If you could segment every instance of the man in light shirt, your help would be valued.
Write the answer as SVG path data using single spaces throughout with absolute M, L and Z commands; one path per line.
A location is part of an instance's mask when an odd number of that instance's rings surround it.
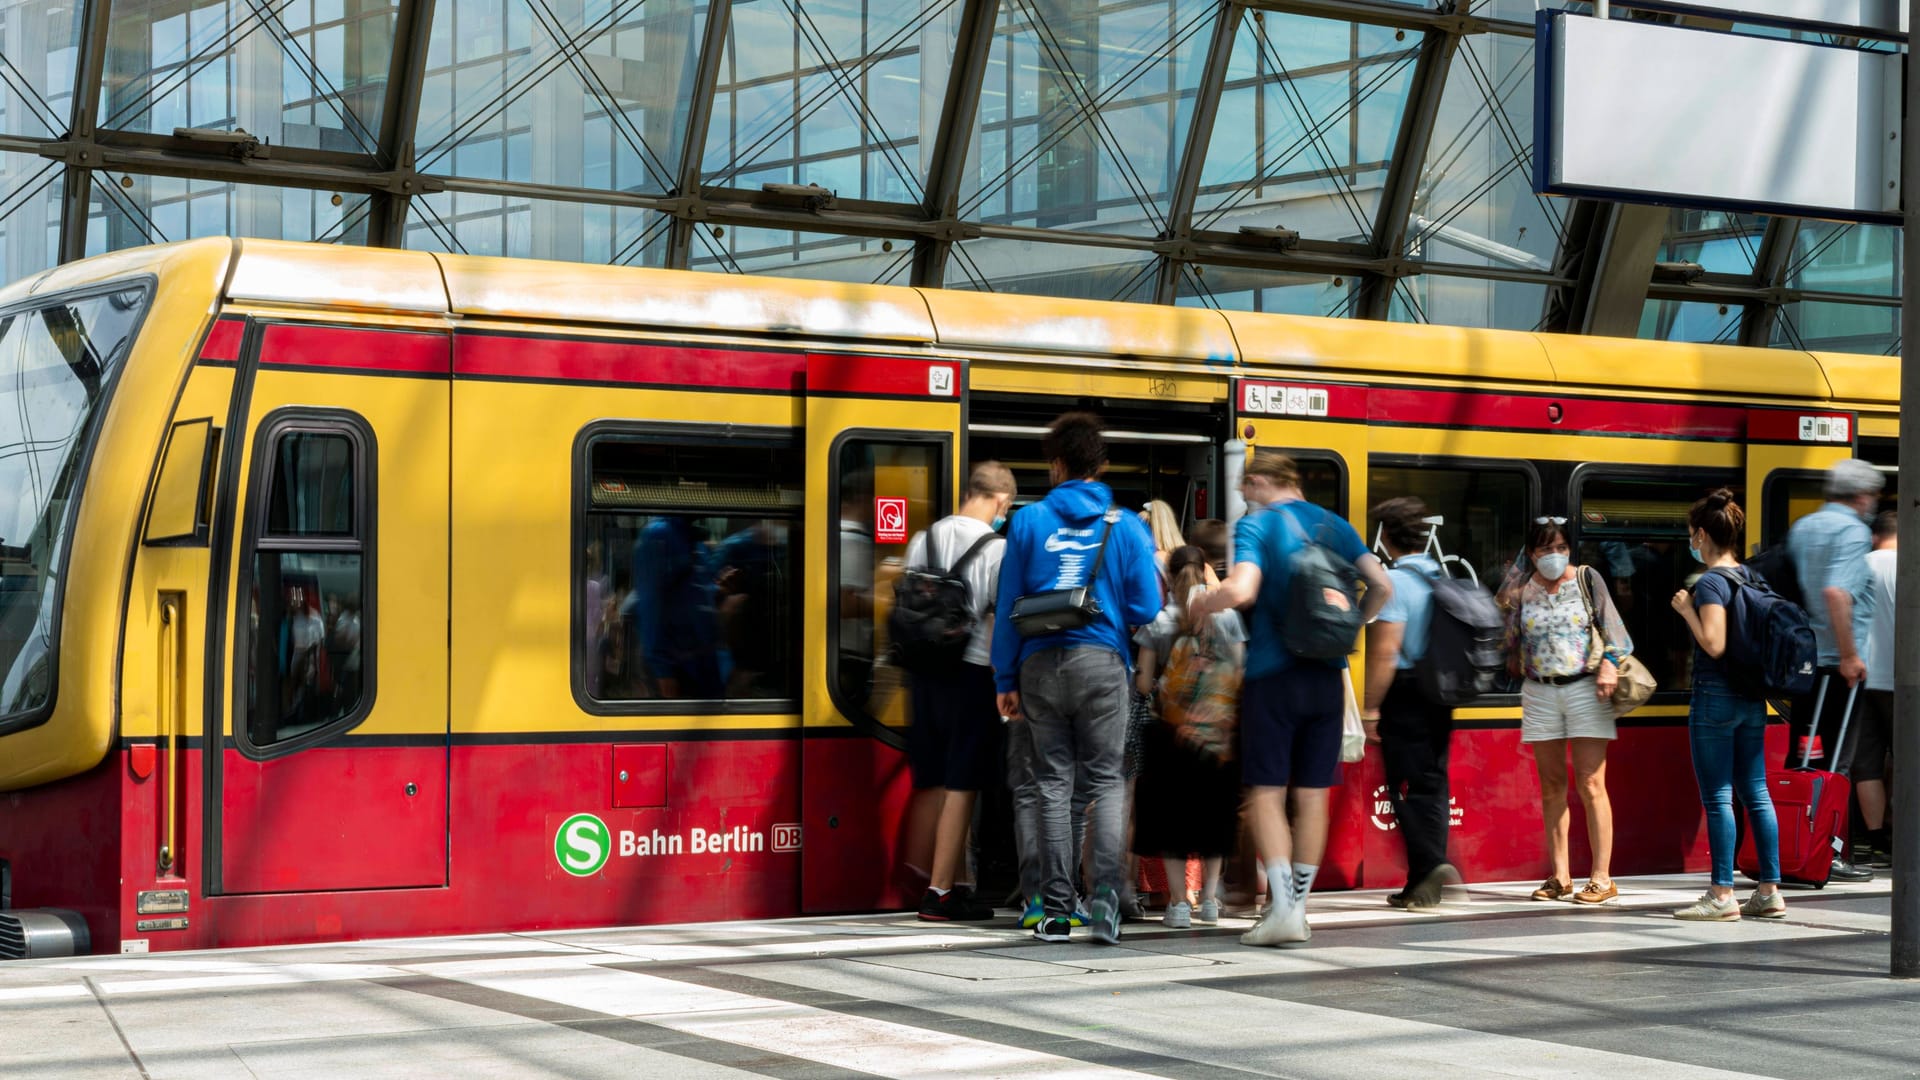
M 1873 549 L 1867 558 L 1870 588 L 1875 596 L 1868 636 L 1868 666 L 1861 706 L 1843 752 L 1843 769 L 1852 779 L 1866 833 L 1856 845 L 1856 862 L 1880 868 L 1891 867 L 1887 817 L 1886 766 L 1892 738 L 1895 657 L 1894 638 L 1897 550 L 1897 513 L 1879 513 L 1873 524 Z

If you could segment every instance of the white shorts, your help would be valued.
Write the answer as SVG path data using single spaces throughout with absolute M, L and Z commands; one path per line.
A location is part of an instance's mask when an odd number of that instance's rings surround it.
M 1560 687 L 1527 679 L 1522 690 L 1522 743 L 1530 743 L 1575 738 L 1594 738 L 1612 740 L 1617 739 L 1617 723 L 1612 703 L 1597 697 L 1595 679 L 1587 678 Z

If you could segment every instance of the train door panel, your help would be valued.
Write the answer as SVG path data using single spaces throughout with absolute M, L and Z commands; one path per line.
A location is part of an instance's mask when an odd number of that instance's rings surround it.
M 1233 389 L 1233 434 L 1245 444 L 1249 455 L 1261 449 L 1281 450 L 1294 458 L 1301 468 L 1303 493 L 1308 499 L 1346 516 L 1366 537 L 1367 395 L 1366 387 L 1245 378 L 1236 380 Z M 1330 887 L 1360 887 L 1361 867 L 1373 833 L 1380 832 L 1373 823 L 1372 793 L 1379 783 L 1378 752 L 1370 749 L 1367 762 L 1343 768 L 1343 782 L 1331 792 L 1332 824 L 1320 874 Z M 1238 491 L 1223 492 L 1234 517 L 1243 512 Z M 1355 680 L 1364 669 L 1363 654 L 1356 652 L 1351 661 Z M 1230 482 L 1238 470 L 1229 469 Z
M 910 537 L 952 510 L 956 482 L 965 375 L 959 362 L 815 354 L 807 360 L 806 448 L 808 501 L 805 552 L 807 590 L 802 755 L 802 910 L 813 912 L 898 907 L 917 895 L 902 875 L 901 837 L 912 788 L 903 749 L 910 710 L 902 674 L 887 658 L 886 618 Z
M 1819 473 L 1837 462 L 1854 455 L 1858 418 L 1849 413 L 1785 409 L 1753 409 L 1748 412 L 1748 439 L 1745 484 L 1747 503 L 1747 552 L 1784 540 L 1786 529 L 1802 514 L 1818 508 L 1824 501 Z
M 225 736 L 217 783 L 218 892 L 275 893 L 445 885 L 447 870 L 447 778 L 449 347 L 445 334 L 272 324 L 260 332 L 244 429 L 229 610 Z

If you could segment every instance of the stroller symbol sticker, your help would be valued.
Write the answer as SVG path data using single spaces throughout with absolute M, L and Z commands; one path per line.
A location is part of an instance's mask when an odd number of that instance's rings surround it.
M 875 497 L 875 540 L 879 543 L 905 543 L 908 538 L 908 507 L 906 498 L 890 497 Z

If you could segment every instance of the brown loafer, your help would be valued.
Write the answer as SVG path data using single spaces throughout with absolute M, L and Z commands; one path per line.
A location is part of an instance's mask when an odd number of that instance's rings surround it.
M 1531 894 L 1532 899 L 1538 901 L 1548 901 L 1557 900 L 1572 893 L 1571 881 L 1563 882 L 1549 877 L 1543 884 Z
M 1618 895 L 1617 885 L 1611 882 L 1603 887 L 1593 880 L 1589 880 L 1571 899 L 1578 904 L 1596 905 L 1615 899 Z

